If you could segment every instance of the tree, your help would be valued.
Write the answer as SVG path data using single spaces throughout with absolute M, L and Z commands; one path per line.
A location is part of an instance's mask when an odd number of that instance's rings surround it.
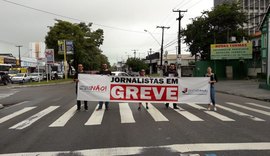
M 188 24 L 186 29 L 183 30 L 181 35 L 184 36 L 184 41 L 188 46 L 190 51 L 193 56 L 199 54 L 203 60 L 210 60 L 210 44 L 219 43 L 226 43 L 230 42 L 229 39 L 230 36 L 235 36 L 237 40 L 236 42 L 241 42 L 243 37 L 248 38 L 248 36 L 243 28 L 246 21 L 247 21 L 247 17 L 245 13 L 241 10 L 241 6 L 237 3 L 225 3 L 216 7 L 211 11 L 204 11 L 201 16 L 194 18 L 191 24 Z
M 48 28 L 50 29 L 45 38 L 45 42 L 48 48 L 54 49 L 55 53 L 55 58 L 58 62 L 63 60 L 63 55 L 58 55 L 58 45 L 57 40 L 72 40 L 75 48 L 75 55 L 67 55 L 68 62 L 71 62 L 73 59 L 73 65 L 75 68 L 77 63 L 81 63 L 84 64 L 85 69 L 90 70 L 97 70 L 100 68 L 101 64 L 105 63 L 109 65 L 108 58 L 104 55 L 100 49 L 100 47 L 103 43 L 104 37 L 102 29 L 98 29 L 94 31 L 91 28 L 92 24 L 90 22 L 87 26 L 85 23 L 72 23 L 65 21 L 60 20 L 56 20 L 55 25 Z
M 128 65 L 128 67 L 131 67 L 133 71 L 137 72 L 141 70 L 142 69 L 148 70 L 146 69 L 148 69 L 148 65 L 142 60 L 138 58 L 128 58 L 126 62 L 126 65 Z

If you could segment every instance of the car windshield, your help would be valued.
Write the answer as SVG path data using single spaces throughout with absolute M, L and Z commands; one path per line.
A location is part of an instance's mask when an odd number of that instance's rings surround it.
M 21 73 L 19 73 L 15 75 L 17 76 L 15 77 L 24 77 L 25 74 Z
M 31 73 L 30 76 L 38 76 L 38 73 Z
M 17 74 L 18 72 L 18 70 L 11 70 L 10 69 L 9 74 Z

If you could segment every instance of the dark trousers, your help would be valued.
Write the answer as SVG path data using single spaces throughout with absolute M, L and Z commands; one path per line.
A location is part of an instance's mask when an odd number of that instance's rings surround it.
M 103 104 L 104 102 L 102 100 L 101 102 L 100 100 L 98 109 L 102 109 Z M 109 102 L 105 102 L 105 110 L 106 109 L 108 109 Z
M 80 109 L 81 107 L 81 101 L 79 100 L 77 100 L 77 109 Z M 88 109 L 87 101 L 84 101 L 84 109 L 88 110 L 86 109 Z
M 173 103 L 173 107 L 176 108 L 177 106 L 177 104 L 175 103 Z M 169 107 L 169 103 L 167 103 L 164 105 L 168 108 Z
M 210 89 L 210 93 L 211 101 L 214 107 L 215 105 L 215 90 L 214 86 L 211 86 Z

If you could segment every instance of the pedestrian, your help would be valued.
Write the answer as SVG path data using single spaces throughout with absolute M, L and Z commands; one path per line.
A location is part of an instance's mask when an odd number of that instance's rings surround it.
M 82 64 L 78 64 L 78 69 L 74 76 L 74 82 L 76 82 L 76 94 L 77 96 L 78 88 L 78 81 L 79 83 L 78 75 L 81 74 L 85 74 L 84 70 L 83 69 L 83 65 Z M 79 100 L 77 100 L 77 111 L 80 111 L 81 107 L 81 101 Z M 87 101 L 84 101 L 84 109 L 87 110 L 88 110 L 88 108 Z
M 210 77 L 210 82 L 209 80 L 210 86 L 210 94 L 211 102 L 212 103 L 208 104 L 208 110 L 211 110 L 211 105 L 213 105 L 214 112 L 215 111 L 217 111 L 217 109 L 215 105 L 215 91 L 214 84 L 218 81 L 216 75 L 217 74 L 212 73 L 212 69 L 213 68 L 209 67 L 208 66 L 207 71 L 206 77 Z
M 165 72 L 164 76 L 169 77 L 178 77 L 178 75 L 177 71 L 175 67 L 175 64 L 170 64 L 169 69 L 168 68 L 167 72 Z M 178 108 L 176 103 L 173 103 L 173 108 L 176 109 L 180 109 Z M 169 103 L 167 103 L 165 105 L 167 109 L 169 107 Z
M 146 75 L 145 76 L 145 71 L 146 70 L 142 69 L 141 70 L 139 73 L 140 77 L 145 77 Z M 142 103 L 140 101 L 139 104 L 138 110 L 141 110 Z M 148 104 L 146 101 L 146 109 L 149 109 Z
M 112 75 L 111 71 L 109 70 L 107 64 L 102 64 L 102 70 L 98 73 L 101 75 L 106 75 L 107 76 Z M 102 108 L 104 101 L 100 101 L 99 104 L 99 108 L 98 106 L 97 110 L 103 109 Z M 108 110 L 109 109 L 108 105 L 109 107 L 109 102 L 107 101 L 105 101 L 105 110 Z

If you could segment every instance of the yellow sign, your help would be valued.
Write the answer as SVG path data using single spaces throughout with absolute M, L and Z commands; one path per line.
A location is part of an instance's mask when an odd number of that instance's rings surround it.
M 0 64 L 4 64 L 4 57 L 0 56 Z
M 211 44 L 211 60 L 215 60 L 230 59 L 252 59 L 252 43 L 233 43 L 231 44 Z

